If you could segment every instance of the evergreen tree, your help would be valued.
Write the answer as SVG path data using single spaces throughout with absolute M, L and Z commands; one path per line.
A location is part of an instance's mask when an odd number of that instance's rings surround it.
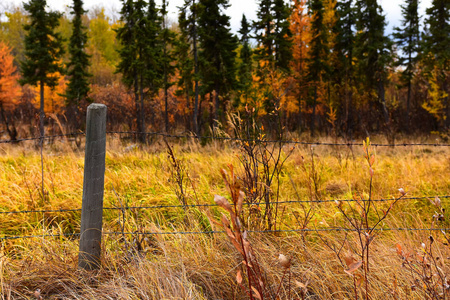
M 274 25 L 273 41 L 275 49 L 275 65 L 284 71 L 289 72 L 290 62 L 292 59 L 292 33 L 290 29 L 290 24 L 289 20 L 290 14 L 290 9 L 288 5 L 284 3 L 284 0 L 274 0 L 273 8 L 274 16 Z
M 290 11 L 288 4 L 286 4 L 284 0 L 261 0 L 259 6 L 257 13 L 258 20 L 254 22 L 253 26 L 256 34 L 255 37 L 258 43 L 259 48 L 255 50 L 255 58 L 258 62 L 263 61 L 274 67 L 280 68 L 284 71 L 289 71 L 289 63 L 292 58 L 292 34 L 289 21 Z
M 158 8 L 157 8 L 154 0 L 148 0 L 148 6 L 147 13 L 143 20 L 146 22 L 142 25 L 142 29 L 138 35 L 139 43 L 142 50 L 139 55 L 143 62 L 143 66 L 146 70 L 143 77 L 145 87 L 145 81 L 150 90 L 149 94 L 154 97 L 164 85 L 164 66 L 168 64 L 164 55 L 163 43 L 168 40 L 163 38 L 163 26 L 162 28 L 163 19 Z
M 44 121 L 45 117 L 44 106 L 44 86 L 46 85 L 51 88 L 57 86 L 59 77 L 55 73 L 63 73 L 63 69 L 59 62 L 64 52 L 62 44 L 62 38 L 55 30 L 59 23 L 60 13 L 46 11 L 46 0 L 30 0 L 30 2 L 24 4 L 24 8 L 29 14 L 30 23 L 23 26 L 27 33 L 25 37 L 25 60 L 21 62 L 22 79 L 20 81 L 21 85 L 28 84 L 40 87 L 40 126 L 41 146 L 44 133 Z
M 337 17 L 337 21 L 334 28 L 335 40 L 333 52 L 335 53 L 334 60 L 332 61 L 331 74 L 333 83 L 340 85 L 343 92 L 342 98 L 345 99 L 345 121 L 347 132 L 350 136 L 350 139 L 354 128 L 354 117 L 353 89 L 354 63 L 353 59 L 354 45 L 354 38 L 355 14 L 353 4 L 353 0 L 342 0 L 337 2 L 336 9 Z
M 250 33 L 251 29 L 249 24 L 244 14 L 241 21 L 241 27 L 239 31 L 238 31 L 241 36 L 240 41 L 241 46 L 240 47 L 239 55 L 240 61 L 238 67 L 238 71 L 237 75 L 238 79 L 238 98 L 242 96 L 248 97 L 248 92 L 252 83 L 252 68 L 253 70 L 252 61 L 252 50 L 250 46 Z
M 324 80 L 329 71 L 329 66 L 326 60 L 329 51 L 328 44 L 328 34 L 324 22 L 324 9 L 323 0 L 312 0 L 310 4 L 310 10 L 312 15 L 311 22 L 311 37 L 309 54 L 308 65 L 308 79 L 310 83 L 310 96 L 312 100 L 312 112 L 310 128 L 312 137 L 313 135 L 314 137 L 317 99 L 317 92 L 319 84 Z
M 137 131 L 141 132 L 145 132 L 145 124 L 143 119 L 144 115 L 143 110 L 143 102 L 140 106 L 139 95 L 139 90 L 138 71 L 136 59 L 138 56 L 138 50 L 135 43 L 137 38 L 136 29 L 135 29 L 137 21 L 136 19 L 135 6 L 132 0 L 123 0 L 121 12 L 121 20 L 124 26 L 116 30 L 118 39 L 123 46 L 118 52 L 121 60 L 118 65 L 116 72 L 122 73 L 122 81 L 129 87 L 134 87 L 135 106 L 135 110 L 137 125 Z M 141 142 L 145 142 L 145 136 L 139 136 Z M 143 13 L 141 10 L 140 14 L 142 17 Z
M 194 90 L 193 81 L 194 83 L 194 60 L 191 49 L 191 45 L 189 41 L 189 34 L 187 30 L 184 26 L 186 23 L 186 10 L 181 9 L 178 16 L 179 32 L 174 43 L 174 55 L 177 57 L 175 67 L 178 72 L 178 79 L 176 83 L 177 88 L 175 95 L 184 97 L 186 102 L 186 109 L 189 116 L 186 122 L 186 127 L 189 131 L 193 129 L 193 123 L 191 111 L 192 103 L 192 98 Z
M 406 111 L 408 119 L 408 127 L 409 129 L 411 98 L 411 90 L 412 92 L 411 84 L 414 74 L 414 69 L 417 61 L 419 49 L 419 25 L 418 4 L 418 0 L 407 0 L 406 5 L 401 5 L 403 18 L 400 29 L 399 27 L 394 28 L 394 36 L 396 43 L 401 51 L 402 55 L 400 55 L 396 66 L 404 66 L 405 68 L 402 72 L 401 80 L 408 88 L 406 105 L 407 107 Z
M 233 88 L 235 84 L 235 59 L 236 55 L 235 50 L 237 47 L 237 38 L 231 33 L 230 26 L 230 17 L 221 12 L 229 7 L 228 0 L 200 0 L 199 30 L 199 34 L 203 64 L 202 76 L 204 80 L 204 93 L 210 93 L 214 91 L 214 119 L 218 121 L 220 116 L 220 97 L 223 96 Z
M 448 84 L 449 78 L 448 74 L 450 66 L 450 2 L 446 0 L 433 0 L 431 7 L 427 8 L 426 12 L 427 16 L 425 23 L 427 30 L 424 35 L 423 52 L 426 55 L 425 60 L 429 68 L 429 74 L 435 69 L 438 74 L 436 80 L 439 86 L 445 96 L 442 100 L 446 111 L 446 127 L 450 129 L 450 108 L 449 93 L 450 93 Z
M 145 108 L 144 103 L 147 93 L 151 97 L 157 93 L 161 84 L 161 70 L 159 61 L 162 51 L 158 36 L 161 30 L 161 21 L 154 1 L 150 0 L 148 4 L 143 0 L 134 1 L 130 0 L 124 0 L 122 9 L 121 11 L 123 26 L 117 30 L 117 36 L 123 46 L 119 51 L 121 60 L 117 67 L 117 71 L 123 74 L 122 79 L 126 85 L 134 88 L 137 125 L 138 132 L 145 132 L 146 128 L 145 123 Z M 139 137 L 140 142 L 144 143 L 146 139 L 145 134 L 140 134 Z M 143 92 L 148 88 L 149 93 Z
M 278 93 L 283 89 L 288 91 L 288 86 L 282 86 L 281 82 L 286 82 L 285 79 L 290 71 L 290 62 L 292 58 L 292 34 L 289 21 L 290 14 L 290 10 L 284 0 L 261 0 L 259 4 L 259 9 L 257 12 L 257 19 L 253 24 L 257 46 L 254 52 L 254 59 L 256 62 L 256 74 L 258 78 L 259 88 L 261 96 L 257 97 L 263 102 L 263 107 L 266 112 L 271 112 L 280 107 L 281 101 L 280 95 L 285 93 Z
M 193 123 L 193 130 L 198 136 L 200 133 L 200 127 L 198 123 L 199 107 L 199 68 L 198 45 L 198 3 L 194 0 L 185 0 L 184 4 L 180 9 L 179 18 L 180 36 L 177 43 L 178 64 L 177 67 L 180 73 L 181 77 L 180 79 L 187 98 L 187 103 L 189 106 L 189 99 L 191 92 L 192 79 L 194 83 L 194 94 L 193 113 L 192 117 Z M 189 58 L 189 53 L 192 53 L 193 59 Z
M 370 97 L 372 91 L 376 91 L 377 95 L 377 102 L 379 105 L 386 125 L 389 123 L 389 113 L 386 105 L 385 94 L 385 86 L 387 78 L 387 73 L 386 68 L 391 59 L 391 40 L 383 33 L 386 26 L 385 17 L 382 13 L 382 9 L 376 0 L 357 0 L 356 3 L 357 20 L 356 24 L 355 53 L 358 74 L 361 81 L 363 90 L 368 93 Z
M 168 110 L 168 89 L 173 83 L 169 83 L 169 77 L 173 76 L 175 71 L 173 64 L 170 64 L 175 60 L 173 52 L 169 46 L 174 44 L 175 40 L 175 33 L 168 28 L 166 22 L 167 11 L 167 7 L 168 3 L 164 0 L 161 11 L 162 17 L 162 31 L 160 35 L 163 51 L 162 55 L 161 60 L 163 71 L 163 83 L 164 95 L 165 111 L 164 115 L 165 125 L 165 130 L 167 133 L 169 129 Z
M 253 25 L 255 32 L 255 37 L 258 43 L 258 47 L 255 51 L 255 58 L 258 63 L 262 61 L 268 62 L 271 65 L 274 59 L 273 54 L 274 47 L 273 42 L 274 39 L 273 34 L 273 13 L 272 8 L 273 0 L 261 0 L 259 4 L 259 9 L 257 12 L 257 21 L 254 22 Z
M 86 54 L 85 49 L 87 41 L 87 33 L 85 32 L 86 28 L 82 24 L 82 15 L 87 12 L 83 8 L 83 0 L 73 0 L 72 13 L 74 16 L 72 23 L 73 28 L 69 46 L 70 61 L 67 66 L 69 79 L 65 96 L 67 100 L 66 103 L 70 110 L 75 113 L 75 122 L 79 121 L 78 120 L 80 101 L 84 99 L 88 100 L 87 96 L 90 90 L 88 78 L 92 76 L 88 71 L 90 64 L 89 60 L 90 56 Z

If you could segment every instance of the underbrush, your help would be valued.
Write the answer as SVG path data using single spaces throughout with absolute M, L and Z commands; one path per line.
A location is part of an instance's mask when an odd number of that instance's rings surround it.
M 433 196 L 450 194 L 448 179 L 450 168 L 449 150 L 443 147 L 370 147 L 376 161 L 372 163 L 361 147 L 333 146 L 303 146 L 281 145 L 280 156 L 284 163 L 280 169 L 268 169 L 278 176 L 269 190 L 266 182 L 252 186 L 244 183 L 246 167 L 242 163 L 242 145 L 230 143 L 212 143 L 206 146 L 190 143 L 171 145 L 169 153 L 163 142 L 155 142 L 150 146 L 131 147 L 112 139 L 108 146 L 106 165 L 104 225 L 102 266 L 100 270 L 88 273 L 77 268 L 78 248 L 77 236 L 42 236 L 78 233 L 80 211 L 64 211 L 0 214 L 0 236 L 41 236 L 33 238 L 3 239 L 0 257 L 1 299 L 368 299 L 449 299 L 449 268 L 450 250 L 448 232 L 435 229 L 450 227 L 447 212 L 448 198 L 442 197 L 438 200 Z M 45 184 L 47 195 L 40 195 L 40 157 L 31 149 L 9 146 L 2 148 L 0 159 L 0 212 L 17 211 L 68 210 L 81 208 L 83 161 L 83 152 L 55 146 L 44 151 Z M 241 211 L 231 210 L 235 215 L 235 227 L 229 210 L 214 205 L 214 195 L 222 195 L 237 210 L 239 199 L 235 196 L 244 191 Z M 357 232 L 352 225 L 358 219 L 377 226 L 371 234 L 362 222 Z M 265 218 L 267 199 L 277 203 L 269 221 Z M 235 244 L 225 232 L 227 225 L 241 246 Z M 246 198 L 249 193 L 260 188 L 262 193 L 250 199 Z M 367 213 L 364 200 L 375 200 Z M 268 159 L 267 168 L 274 168 Z M 230 188 L 233 179 L 234 193 Z

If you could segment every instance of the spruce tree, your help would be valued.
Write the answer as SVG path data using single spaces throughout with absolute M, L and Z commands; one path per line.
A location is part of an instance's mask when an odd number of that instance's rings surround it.
M 353 5 L 353 0 L 342 0 L 337 2 L 336 9 L 337 17 L 337 21 L 334 28 L 335 40 L 333 51 L 335 54 L 331 67 L 331 72 L 332 82 L 335 84 L 340 85 L 343 92 L 342 98 L 345 98 L 345 121 L 347 133 L 351 139 L 351 137 L 354 130 L 355 119 L 353 97 L 354 71 L 354 62 L 353 57 L 355 37 L 354 39 L 355 13 Z
M 426 9 L 426 14 L 427 16 L 425 20 L 426 31 L 424 35 L 423 50 L 426 54 L 431 54 L 435 63 L 443 67 L 448 71 L 450 56 L 450 2 L 445 0 L 433 0 L 431 7 Z
M 255 51 L 255 58 L 258 63 L 262 61 L 268 62 L 271 65 L 274 59 L 273 54 L 274 47 L 273 26 L 273 9 L 272 11 L 273 0 L 261 0 L 259 4 L 259 9 L 257 12 L 257 21 L 253 22 L 253 27 L 255 31 L 255 38 L 258 44 L 258 47 Z
M 121 60 L 117 67 L 117 72 L 123 73 L 122 80 L 127 86 L 133 87 L 135 98 L 137 128 L 140 133 L 138 138 L 143 144 L 146 140 L 146 136 L 142 133 L 146 131 L 145 121 L 145 109 L 144 102 L 147 95 L 153 96 L 158 92 L 161 85 L 161 67 L 159 62 L 162 50 L 158 37 L 161 30 L 161 19 L 159 15 L 154 1 L 150 0 L 148 4 L 143 0 L 134 1 L 130 0 L 124 0 L 121 12 L 121 19 L 124 25 L 117 30 L 117 36 L 123 46 L 119 52 Z M 146 88 L 150 92 L 143 92 Z
M 288 5 L 284 0 L 274 0 L 273 8 L 274 14 L 274 35 L 273 33 L 275 52 L 275 66 L 281 69 L 286 72 L 289 72 L 290 62 L 292 59 L 292 33 L 290 29 L 290 24 L 289 20 L 290 14 L 290 9 Z
M 255 51 L 255 58 L 258 62 L 263 61 L 267 62 L 271 66 L 279 68 L 287 72 L 289 71 L 289 63 L 292 58 L 292 34 L 289 27 L 290 25 L 289 21 L 290 11 L 288 4 L 283 0 L 261 0 L 259 4 L 259 9 L 257 12 L 257 20 L 253 24 L 256 39 L 259 47 Z
M 314 136 L 315 128 L 315 116 L 317 100 L 317 92 L 318 86 L 328 73 L 329 71 L 329 66 L 326 60 L 329 50 L 327 41 L 328 35 L 326 28 L 323 21 L 324 17 L 324 9 L 323 0 L 312 0 L 310 4 L 310 10 L 312 15 L 311 22 L 311 37 L 308 64 L 308 79 L 310 83 L 310 89 L 309 93 L 312 100 L 312 112 L 310 128 L 311 132 L 311 136 Z
M 401 79 L 403 84 L 407 86 L 408 92 L 407 91 L 406 112 L 408 120 L 407 125 L 409 131 L 409 125 L 411 110 L 410 112 L 411 102 L 411 93 L 412 89 L 411 84 L 414 75 L 414 71 L 418 56 L 420 39 L 419 38 L 419 25 L 418 4 L 418 0 L 407 0 L 406 5 L 401 5 L 403 19 L 400 27 L 394 27 L 394 38 L 396 43 L 401 51 L 396 66 L 402 66 L 405 68 L 402 72 Z
M 121 21 L 123 22 L 124 26 L 117 29 L 117 38 L 123 46 L 118 52 L 121 60 L 118 65 L 116 72 L 122 73 L 122 81 L 129 87 L 133 87 L 134 91 L 135 105 L 135 110 L 137 125 L 137 131 L 141 132 L 145 132 L 145 124 L 143 118 L 144 114 L 141 111 L 141 107 L 139 99 L 139 92 L 138 69 L 136 59 L 138 56 L 138 50 L 135 42 L 137 38 L 137 35 L 135 27 L 137 22 L 136 17 L 134 1 L 130 0 L 123 0 L 121 12 Z M 145 142 L 145 136 L 141 135 L 139 138 L 141 142 Z M 144 12 L 140 12 L 141 17 Z
M 59 77 L 55 73 L 63 73 L 64 69 L 59 62 L 64 52 L 61 35 L 54 31 L 58 25 L 61 14 L 57 12 L 46 12 L 46 0 L 30 0 L 30 2 L 24 4 L 24 8 L 29 14 L 29 23 L 23 26 L 26 31 L 25 42 L 25 60 L 21 62 L 22 79 L 20 81 L 21 85 L 28 84 L 40 87 L 40 133 L 41 139 L 44 135 L 44 121 L 45 117 L 44 106 L 44 85 L 53 88 L 57 85 Z
M 426 12 L 427 16 L 425 20 L 426 31 L 424 35 L 423 48 L 423 52 L 425 56 L 424 60 L 429 68 L 428 72 L 431 73 L 434 68 L 438 74 L 437 81 L 444 95 L 447 95 L 442 99 L 446 112 L 446 117 L 445 126 L 450 129 L 450 107 L 448 79 L 448 74 L 450 66 L 450 2 L 447 0 L 433 0 L 431 7 L 427 8 Z
M 221 12 L 230 6 L 227 0 L 200 0 L 199 29 L 199 34 L 201 49 L 201 54 L 203 61 L 202 75 L 205 88 L 205 93 L 212 93 L 214 90 L 214 119 L 219 122 L 220 114 L 220 97 L 225 95 L 235 86 L 235 59 L 236 55 L 235 50 L 237 47 L 237 38 L 231 33 L 230 24 L 230 17 Z
M 167 13 L 167 7 L 168 3 L 164 0 L 163 1 L 161 12 L 162 16 L 162 30 L 160 36 L 163 52 L 161 57 L 161 61 L 163 74 L 163 83 L 164 95 L 165 111 L 164 115 L 165 125 L 165 131 L 168 132 L 169 131 L 168 108 L 168 89 L 173 83 L 169 82 L 169 77 L 173 76 L 175 69 L 172 63 L 175 59 L 174 56 L 173 51 L 170 46 L 175 43 L 175 33 L 167 27 L 166 21 Z
M 160 13 L 160 10 L 158 9 L 154 0 L 149 0 L 146 16 L 144 18 L 145 23 L 139 26 L 140 30 L 138 37 L 140 48 L 142 49 L 139 55 L 143 63 L 142 64 L 144 69 L 144 87 L 146 82 L 147 86 L 150 90 L 150 96 L 155 96 L 164 85 L 164 65 L 168 64 L 165 62 L 163 44 L 164 40 L 162 37 L 163 33 L 162 26 L 163 18 Z
M 243 94 L 246 98 L 248 96 L 248 92 L 252 83 L 252 68 L 253 70 L 252 61 L 252 50 L 250 46 L 250 33 L 251 29 L 249 24 L 244 14 L 241 21 L 241 27 L 239 31 L 238 31 L 241 36 L 240 41 L 240 47 L 239 56 L 240 60 L 239 62 L 237 75 L 238 81 L 237 87 L 238 89 L 238 102 L 239 104 L 239 99 Z
M 200 127 L 198 123 L 199 107 L 199 81 L 200 77 L 199 72 L 198 34 L 198 2 L 195 0 L 185 0 L 184 4 L 180 9 L 179 17 L 180 35 L 177 44 L 177 52 L 180 56 L 178 62 L 177 67 L 180 73 L 187 99 L 190 94 L 191 79 L 193 79 L 194 85 L 194 99 L 192 121 L 194 131 L 198 136 L 200 133 Z M 192 52 L 193 59 L 189 58 L 188 53 Z M 187 51 L 183 51 L 184 48 Z
M 391 49 L 391 40 L 385 35 L 384 31 L 386 24 L 385 17 L 382 13 L 382 9 L 376 0 L 357 0 L 356 3 L 356 29 L 357 33 L 355 39 L 355 56 L 357 64 L 357 71 L 362 84 L 362 89 L 370 95 L 374 90 L 378 96 L 374 102 L 378 104 L 386 125 L 389 123 L 389 114 L 386 103 L 385 96 L 385 86 L 387 79 L 387 73 L 386 69 L 388 64 L 392 60 Z
M 174 43 L 174 54 L 177 58 L 175 67 L 179 75 L 176 84 L 177 88 L 175 95 L 184 97 L 186 102 L 186 109 L 189 115 L 186 125 L 187 129 L 195 131 L 191 114 L 192 100 L 191 101 L 194 91 L 194 58 L 192 54 L 188 30 L 185 26 L 187 22 L 186 10 L 180 8 L 179 17 L 178 15 L 179 32 Z
M 90 65 L 89 56 L 85 51 L 87 40 L 86 28 L 82 23 L 82 15 L 87 12 L 83 8 L 83 0 L 74 0 L 71 13 L 74 15 L 72 22 L 73 30 L 70 38 L 69 49 L 70 60 L 67 65 L 69 80 L 65 96 L 66 98 L 66 104 L 70 111 L 74 113 L 74 118 L 75 126 L 78 127 L 78 122 L 80 107 L 80 101 L 84 99 L 89 100 L 87 96 L 90 90 L 88 78 L 92 76 L 88 71 Z

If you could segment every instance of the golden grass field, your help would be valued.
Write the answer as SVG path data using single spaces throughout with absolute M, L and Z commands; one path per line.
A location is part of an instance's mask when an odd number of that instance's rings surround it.
M 78 249 L 77 237 L 46 237 L 1 240 L 0 275 L 1 299 L 282 299 L 450 299 L 450 260 L 449 231 L 427 230 L 385 230 L 389 228 L 450 228 L 448 209 L 449 199 L 442 196 L 438 204 L 435 195 L 450 195 L 450 149 L 446 147 L 422 146 L 374 147 L 373 186 L 370 190 L 370 169 L 362 147 L 330 146 L 284 146 L 281 156 L 287 158 L 279 177 L 279 190 L 272 187 L 272 196 L 278 193 L 278 201 L 306 201 L 302 203 L 283 203 L 278 206 L 276 229 L 287 230 L 280 232 L 250 232 L 246 240 L 252 259 L 246 259 L 224 233 L 206 234 L 104 235 L 102 265 L 99 270 L 90 272 L 77 269 Z M 39 153 L 31 143 L 16 145 L 0 145 L 0 211 L 43 210 L 81 208 L 84 155 L 83 150 L 72 149 L 67 143 L 58 142 L 44 149 L 45 198 L 40 193 L 41 171 Z M 107 150 L 104 206 L 109 208 L 126 206 L 179 205 L 173 166 L 164 143 L 156 140 L 151 146 L 131 147 L 114 138 L 108 138 Z M 223 195 L 231 202 L 230 192 L 221 174 L 223 168 L 230 174 L 230 165 L 234 166 L 237 186 L 242 178 L 240 146 L 219 142 L 204 146 L 191 142 L 173 145 L 175 156 L 185 171 L 184 195 L 188 204 L 214 204 L 214 195 Z M 185 232 L 222 231 L 221 213 L 230 218 L 230 213 L 218 206 L 205 207 L 129 209 L 124 215 L 118 210 L 104 210 L 104 232 Z M 0 237 L 79 232 L 80 212 L 54 212 L 50 213 L 0 214 Z M 360 206 L 367 202 L 318 202 L 323 200 L 367 198 L 374 199 L 389 199 L 383 202 L 373 202 L 366 219 L 373 223 L 387 212 L 386 218 L 376 227 L 386 229 L 368 235 L 366 231 L 322 231 L 313 229 L 352 228 L 352 223 L 365 218 Z M 244 206 L 243 215 L 250 230 L 265 229 L 260 221 L 264 206 Z M 391 203 L 401 196 L 400 187 L 406 191 L 404 198 L 427 196 L 431 199 L 400 199 L 389 209 Z M 258 265 L 258 274 L 250 278 L 247 272 Z M 369 251 L 362 249 L 366 236 L 370 243 Z M 255 292 L 255 285 L 263 286 L 264 294 Z M 374 137 L 372 142 L 387 142 L 382 138 Z M 290 262 L 279 260 L 282 253 Z M 288 231 L 304 228 L 310 231 Z

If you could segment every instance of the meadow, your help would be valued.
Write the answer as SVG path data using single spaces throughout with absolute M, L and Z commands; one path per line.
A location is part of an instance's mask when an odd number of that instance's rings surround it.
M 84 152 L 63 140 L 44 146 L 45 194 L 40 190 L 41 174 L 40 157 L 33 144 L 0 145 L 0 212 L 46 210 L 76 210 L 58 212 L 0 213 L 0 237 L 32 236 L 36 237 L 1 240 L 0 265 L 1 299 L 348 299 L 450 299 L 450 223 L 448 218 L 450 159 L 450 147 L 431 146 L 403 146 L 400 140 L 397 147 L 367 146 L 296 145 L 254 146 L 248 144 L 216 141 L 203 145 L 194 141 L 168 140 L 169 148 L 163 140 L 155 140 L 149 145 L 142 147 L 111 136 L 107 140 L 103 250 L 101 269 L 90 272 L 78 269 L 78 237 L 69 234 L 79 232 L 83 177 Z M 372 137 L 371 143 L 388 143 L 383 137 Z M 416 138 L 415 143 L 436 142 L 425 138 Z M 339 140 L 322 137 L 321 142 L 335 142 Z M 252 161 L 260 162 L 256 170 Z

